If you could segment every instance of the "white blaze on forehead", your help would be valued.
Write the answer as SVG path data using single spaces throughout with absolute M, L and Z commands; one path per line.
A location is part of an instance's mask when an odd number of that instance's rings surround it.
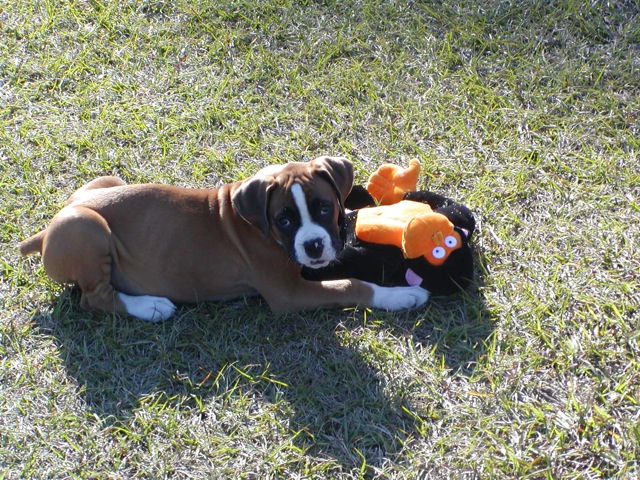
M 308 207 L 307 201 L 303 191 L 301 185 L 296 183 L 292 185 L 291 190 L 293 197 L 301 219 L 301 228 L 313 223 Z
M 311 216 L 305 194 L 300 184 L 294 183 L 291 188 L 291 192 L 300 217 L 300 226 L 295 236 L 294 244 L 294 248 L 297 261 L 302 264 L 311 267 L 319 267 L 324 266 L 336 258 L 336 252 L 333 246 L 329 232 L 323 227 L 314 222 Z M 310 258 L 305 249 L 305 243 L 310 241 L 316 241 L 323 246 L 322 255 L 318 258 Z

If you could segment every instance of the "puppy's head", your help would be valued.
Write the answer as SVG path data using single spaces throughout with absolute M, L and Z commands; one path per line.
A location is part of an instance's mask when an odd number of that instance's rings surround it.
M 308 163 L 294 163 L 266 167 L 242 184 L 234 193 L 232 197 L 233 206 L 242 218 L 262 231 L 265 236 L 272 236 L 288 253 L 291 259 L 301 265 L 313 268 L 322 268 L 333 260 L 342 248 L 339 229 L 344 215 L 344 200 L 350 191 L 353 183 L 353 168 L 351 162 L 341 157 L 320 157 Z

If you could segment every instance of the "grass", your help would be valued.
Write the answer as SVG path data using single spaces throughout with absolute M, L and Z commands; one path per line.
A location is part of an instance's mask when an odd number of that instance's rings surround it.
M 640 472 L 639 259 L 640 9 L 636 0 L 595 1 L 562 0 L 427 2 L 272 0 L 86 2 L 17 0 L 0 6 L 0 210 L 2 214 L 0 358 L 0 478 L 45 478 L 635 478 Z M 74 189 L 97 175 L 116 174 L 131 182 L 153 181 L 191 186 L 212 186 L 251 175 L 263 165 L 309 159 L 322 154 L 345 154 L 355 162 L 359 183 L 382 162 L 404 163 L 413 156 L 422 160 L 422 187 L 442 192 L 472 207 L 480 225 L 475 241 L 478 279 L 467 294 L 434 299 L 422 310 L 394 315 L 380 311 L 346 310 L 273 317 L 260 299 L 182 307 L 176 318 L 160 325 L 79 310 L 76 292 L 47 280 L 38 258 L 20 259 L 16 242 L 43 227 Z

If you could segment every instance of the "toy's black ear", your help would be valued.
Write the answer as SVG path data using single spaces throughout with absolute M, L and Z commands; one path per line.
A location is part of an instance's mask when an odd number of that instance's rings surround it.
M 349 194 L 345 200 L 345 207 L 351 211 L 367 207 L 372 207 L 376 205 L 376 201 L 366 189 L 364 186 L 358 185 L 354 185 L 352 189 Z
M 270 196 L 275 186 L 275 177 L 271 176 L 261 175 L 259 171 L 255 176 L 245 181 L 232 195 L 232 203 L 234 208 L 243 219 L 260 230 L 267 238 L 270 232 L 269 207 Z
M 352 188 L 354 179 L 353 166 L 349 160 L 343 157 L 337 157 L 323 156 L 315 159 L 310 162 L 312 167 L 318 170 L 333 186 L 338 194 L 340 204 L 344 209 L 344 202 Z
M 469 208 L 460 204 L 452 203 L 452 204 L 442 208 L 438 208 L 436 211 L 445 215 L 457 228 L 457 229 L 463 233 L 466 241 L 469 241 L 475 230 L 475 218 Z

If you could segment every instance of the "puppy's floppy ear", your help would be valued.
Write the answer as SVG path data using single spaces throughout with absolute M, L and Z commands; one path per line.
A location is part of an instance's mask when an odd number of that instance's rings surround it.
M 260 175 L 259 172 L 256 176 L 245 181 L 232 195 L 232 203 L 234 208 L 243 219 L 252 225 L 260 229 L 264 236 L 268 238 L 270 231 L 270 224 L 268 212 L 270 196 L 275 186 L 275 177 Z
M 343 157 L 338 157 L 322 156 L 311 161 L 311 165 L 319 171 L 334 187 L 338 195 L 340 204 L 344 209 L 344 202 L 352 188 L 354 179 L 353 166 L 349 160 Z

